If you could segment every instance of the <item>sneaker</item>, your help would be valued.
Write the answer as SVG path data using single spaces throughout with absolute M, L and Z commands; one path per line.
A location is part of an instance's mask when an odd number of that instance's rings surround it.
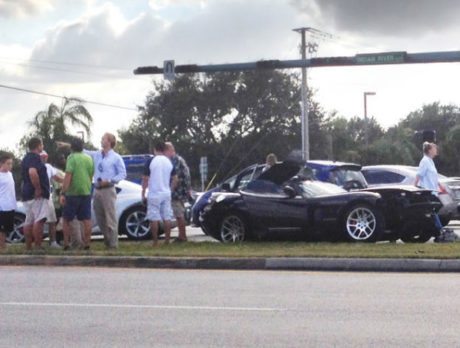
M 70 250 L 70 246 L 69 245 L 65 245 L 67 246 L 64 246 L 63 250 L 66 251 Z
M 50 248 L 59 249 L 61 249 L 61 246 L 55 241 L 54 241 L 50 244 Z
M 88 251 L 90 250 L 90 246 L 85 246 L 83 249 L 83 250 Z
M 435 236 L 434 242 L 439 243 L 447 243 L 454 242 L 460 240 L 460 237 L 455 233 L 453 229 L 447 228 L 442 228 L 439 235 L 436 238 Z

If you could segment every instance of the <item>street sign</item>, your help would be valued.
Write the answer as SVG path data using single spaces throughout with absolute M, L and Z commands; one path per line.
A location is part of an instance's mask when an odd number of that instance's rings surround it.
M 208 167 L 207 158 L 206 156 L 200 158 L 200 163 L 199 168 L 200 172 L 201 180 L 202 191 L 204 191 L 204 184 L 207 178 L 208 172 Z
M 173 60 L 165 60 L 164 63 L 164 70 L 163 68 L 164 74 L 164 79 L 171 80 L 173 80 L 175 77 L 175 61 Z
M 357 64 L 382 64 L 403 63 L 407 60 L 406 59 L 407 52 L 385 52 L 387 53 L 365 54 L 356 54 L 355 59 Z

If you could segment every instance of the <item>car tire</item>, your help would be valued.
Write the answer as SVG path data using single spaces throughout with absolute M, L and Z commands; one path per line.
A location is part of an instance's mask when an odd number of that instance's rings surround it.
M 23 232 L 23 227 L 25 220 L 26 216 L 20 213 L 15 213 L 14 216 L 14 230 L 7 235 L 6 240 L 9 243 L 20 243 L 24 242 L 25 238 Z
M 146 217 L 146 208 L 143 206 L 134 206 L 125 211 L 120 219 L 119 226 L 119 233 L 127 235 L 128 239 L 135 240 L 143 240 L 151 238 L 150 224 Z
M 348 241 L 353 242 L 375 242 L 379 240 L 384 230 L 383 226 L 384 222 L 383 217 L 379 210 L 366 204 L 356 204 L 349 208 L 345 213 L 342 221 L 344 238 Z
M 221 242 L 226 243 L 232 243 L 241 242 L 248 238 L 248 226 L 244 218 L 240 214 L 236 213 L 231 213 L 226 215 L 225 215 L 220 224 L 219 229 L 219 238 Z

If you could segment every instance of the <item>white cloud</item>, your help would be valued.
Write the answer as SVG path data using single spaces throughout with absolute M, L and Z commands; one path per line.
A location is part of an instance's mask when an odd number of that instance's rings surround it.
M 53 9 L 53 4 L 56 0 L 0 0 L 0 17 L 15 18 L 20 18 L 27 17 L 43 13 L 49 11 Z
M 158 10 L 163 9 L 170 6 L 188 5 L 191 4 L 200 4 L 202 7 L 205 6 L 206 1 L 204 0 L 149 0 L 149 6 L 154 10 Z
M 245 1 L 241 0 L 150 0 L 151 10 L 127 17 L 121 7 L 109 2 L 99 6 L 97 0 L 87 0 L 87 13 L 74 15 L 73 20 L 56 23 L 31 49 L 18 46 L 0 46 L 0 57 L 11 49 L 19 57 L 30 57 L 26 67 L 12 64 L 0 64 L 0 77 L 8 83 L 54 94 L 79 97 L 85 99 L 132 107 L 141 103 L 151 88 L 151 76 L 134 76 L 131 71 L 139 66 L 153 65 L 162 66 L 165 59 L 175 59 L 176 64 L 211 64 L 253 61 L 263 59 L 297 59 L 300 36 L 291 29 L 303 26 L 312 26 L 341 37 L 331 41 L 320 42 L 319 56 L 340 55 L 391 50 L 423 51 L 457 49 L 457 30 L 449 30 L 455 21 L 448 20 L 442 32 L 435 31 L 430 24 L 416 18 L 413 23 L 405 11 L 408 24 L 420 29 L 420 35 L 412 38 L 409 30 L 396 37 L 384 33 L 365 29 L 370 17 L 363 22 L 363 30 L 359 30 L 358 22 L 338 1 L 262 0 Z M 403 66 L 396 68 L 331 68 L 311 69 L 309 73 L 311 86 L 319 89 L 318 98 L 326 110 L 337 109 L 342 116 L 362 115 L 362 92 L 369 89 L 377 91 L 377 96 L 369 101 L 369 114 L 377 116 L 380 122 L 388 126 L 424 103 L 440 100 L 448 102 L 456 102 L 455 86 L 439 83 L 439 78 L 454 81 L 459 80 L 434 66 L 428 69 L 422 66 Z M 56 99 L 10 92 L 7 97 L 0 97 L 4 112 L 0 119 L 0 132 L 6 121 L 17 132 L 17 124 L 31 118 L 36 111 L 43 109 Z M 95 142 L 105 128 L 113 131 L 130 122 L 135 112 L 87 105 L 95 117 Z M 187 16 L 170 17 L 179 19 L 168 21 L 161 17 L 163 11 L 171 11 L 180 6 L 196 6 Z M 375 18 L 379 28 L 392 24 L 389 18 Z M 56 1 L 54 6 L 65 6 L 65 1 Z M 427 78 L 417 78 L 429 70 Z M 377 1 L 367 1 L 378 7 Z M 2 133 L 0 147 L 5 141 Z M 448 71 L 453 65 L 445 65 Z

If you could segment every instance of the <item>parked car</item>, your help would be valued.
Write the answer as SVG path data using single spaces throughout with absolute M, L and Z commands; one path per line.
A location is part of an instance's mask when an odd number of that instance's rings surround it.
M 366 188 L 368 185 L 365 178 L 361 172 L 361 165 L 352 163 L 347 163 L 334 161 L 318 160 L 310 160 L 306 163 L 312 170 L 314 177 L 318 180 L 335 184 L 342 187 L 347 190 Z
M 237 192 L 241 189 L 245 188 L 248 183 L 259 176 L 265 166 L 266 165 L 260 164 L 254 164 L 244 169 L 238 173 L 228 178 L 214 188 L 202 193 L 197 196 L 195 202 L 192 207 L 192 223 L 196 226 L 200 226 L 200 222 L 199 217 L 202 210 L 206 205 L 212 194 L 216 192 Z
M 139 184 L 141 184 L 142 180 L 144 165 L 146 161 L 154 156 L 150 154 L 140 154 L 138 155 L 123 155 L 122 158 L 125 164 L 126 169 L 127 173 L 127 177 L 126 180 Z
M 414 185 L 416 175 L 418 168 L 413 166 L 395 165 L 376 165 L 374 166 L 366 166 L 362 168 L 362 172 L 370 187 L 375 187 L 394 184 L 407 185 Z M 460 219 L 460 214 L 458 210 L 458 207 L 460 203 L 460 178 L 449 178 L 439 174 L 439 199 L 443 205 L 439 212 L 440 219 L 443 225 L 447 225 L 451 219 Z
M 116 210 L 118 222 L 118 230 L 120 235 L 127 235 L 128 238 L 134 240 L 143 240 L 151 237 L 149 222 L 146 218 L 146 207 L 142 204 L 141 197 L 141 186 L 124 180 L 116 185 L 117 196 L 116 205 Z M 16 243 L 25 241 L 22 229 L 25 219 L 25 209 L 22 202 L 18 202 L 18 207 L 15 213 L 15 229 L 7 236 L 7 240 L 11 243 Z M 93 234 L 101 234 L 100 230 L 95 218 L 94 211 L 92 211 Z M 173 226 L 176 227 L 176 222 L 174 219 Z
M 375 242 L 381 240 L 402 238 L 406 241 L 425 241 L 433 236 L 435 231 L 432 213 L 440 208 L 440 202 L 430 191 L 409 186 L 385 187 L 380 192 L 364 191 L 355 191 L 349 192 L 336 185 L 315 180 L 306 179 L 302 172 L 303 163 L 285 162 L 277 164 L 248 183 L 243 189 L 236 192 L 214 192 L 200 215 L 201 225 L 205 233 L 225 243 L 234 242 L 250 239 L 285 238 L 296 238 L 320 240 L 342 240 L 354 242 Z

